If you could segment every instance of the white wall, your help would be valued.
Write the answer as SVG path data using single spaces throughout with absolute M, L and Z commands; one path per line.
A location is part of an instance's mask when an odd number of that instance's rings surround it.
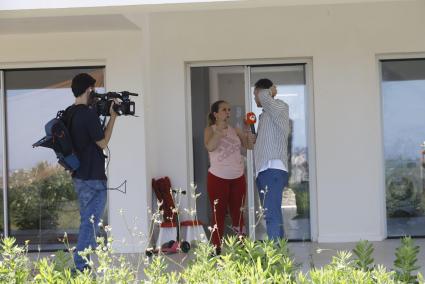
M 191 111 L 186 108 L 185 62 L 219 60 L 256 59 L 313 57 L 315 138 L 317 176 L 318 216 L 312 216 L 312 220 L 318 218 L 318 241 L 355 241 L 360 239 L 379 240 L 386 236 L 385 201 L 384 193 L 379 76 L 376 55 L 386 53 L 425 52 L 425 1 L 361 4 L 230 10 L 205 12 L 152 13 L 150 23 L 150 104 L 147 144 L 152 146 L 149 156 L 151 175 L 169 175 L 175 186 L 187 187 L 188 182 L 188 156 L 185 113 Z
M 44 66 L 56 66 L 66 60 L 68 65 L 95 60 L 105 62 L 107 68 L 106 81 L 108 90 L 132 90 L 143 94 L 136 101 L 139 118 L 119 117 L 111 142 L 110 186 L 116 186 L 125 178 L 128 182 L 127 195 L 110 191 L 109 211 L 114 236 L 121 251 L 141 250 L 141 247 L 133 247 L 131 235 L 127 229 L 133 230 L 134 218 L 138 218 L 136 231 L 148 232 L 146 208 L 151 206 L 150 178 L 169 175 L 174 187 L 188 188 L 189 180 L 188 142 L 186 116 L 186 85 L 185 62 L 217 60 L 302 58 L 309 57 L 313 58 L 315 138 L 317 175 L 318 215 L 311 218 L 318 221 L 318 241 L 354 241 L 360 238 L 374 240 L 383 239 L 386 235 L 380 106 L 379 75 L 376 54 L 425 52 L 425 38 L 422 31 L 425 26 L 425 2 L 420 0 L 387 3 L 221 10 L 206 12 L 184 12 L 154 13 L 147 17 L 136 13 L 128 17 L 142 28 L 142 32 L 103 32 L 28 34 L 0 36 L 0 68 L 17 65 L 25 67 Z M 122 207 L 127 226 L 118 212 Z M 127 244 L 119 245 L 124 237 Z
M 144 250 L 144 246 L 135 248 L 129 230 L 146 233 L 147 223 L 147 207 L 146 188 L 150 189 L 150 184 L 146 184 L 145 129 L 144 98 L 143 79 L 145 71 L 142 67 L 142 36 L 140 32 L 99 32 L 48 34 L 32 34 L 0 37 L 0 69 L 11 67 L 31 67 L 82 66 L 86 66 L 97 62 L 106 65 L 106 89 L 115 91 L 128 90 L 142 94 L 136 98 L 136 113 L 141 117 L 119 117 L 116 123 L 110 144 L 111 160 L 109 167 L 109 187 L 117 187 L 122 181 L 127 180 L 127 195 L 113 190 L 109 192 L 109 218 L 116 246 L 121 251 Z M 122 207 L 124 211 L 123 216 L 118 213 Z M 138 218 L 135 225 L 139 228 L 134 228 L 134 218 Z M 139 242 L 140 238 L 136 238 L 134 242 Z M 125 245 L 121 240 L 126 239 Z M 127 219 L 127 225 L 123 218 Z

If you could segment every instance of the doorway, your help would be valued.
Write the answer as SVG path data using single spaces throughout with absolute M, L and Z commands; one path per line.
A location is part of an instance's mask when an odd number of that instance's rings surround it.
M 299 63 L 250 65 L 246 64 L 222 65 L 207 65 L 189 66 L 192 143 L 192 178 L 201 194 L 197 200 L 197 210 L 198 218 L 207 226 L 211 225 L 212 215 L 206 185 L 209 162 L 208 153 L 204 146 L 204 130 L 207 125 L 207 116 L 210 110 L 210 105 L 217 100 L 225 100 L 231 105 L 230 125 L 234 127 L 245 128 L 244 121 L 247 112 L 253 111 L 258 117 L 262 110 L 256 107 L 253 96 L 254 85 L 256 81 L 262 78 L 267 78 L 273 81 L 278 90 L 277 98 L 288 103 L 292 128 L 288 151 L 289 169 L 290 178 L 288 187 L 284 190 L 282 208 L 284 219 L 284 229 L 286 237 L 290 240 L 297 241 L 315 240 L 315 228 L 310 221 L 311 211 L 315 211 L 315 207 L 309 206 L 315 198 L 314 191 L 315 179 L 313 166 L 314 156 L 314 150 L 312 146 L 313 129 L 311 79 L 309 61 Z M 253 155 L 251 150 L 241 149 L 245 164 L 245 174 L 247 181 L 247 198 L 245 202 L 244 214 L 249 236 L 254 239 L 260 240 L 266 237 L 265 222 L 259 212 L 259 200 L 254 178 Z M 231 233 L 231 218 L 227 215 L 226 220 L 225 233 Z

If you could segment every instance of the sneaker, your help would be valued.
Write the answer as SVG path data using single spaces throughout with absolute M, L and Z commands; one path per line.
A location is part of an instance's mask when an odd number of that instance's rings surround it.
M 214 251 L 210 254 L 210 258 L 213 258 L 219 256 L 221 253 L 221 248 L 219 247 L 214 248 Z
M 217 256 L 221 255 L 221 251 L 222 253 L 221 248 L 222 247 L 217 247 L 216 246 L 214 255 Z
M 69 271 L 71 272 L 71 277 L 74 278 L 78 275 L 79 271 L 75 268 L 73 268 Z

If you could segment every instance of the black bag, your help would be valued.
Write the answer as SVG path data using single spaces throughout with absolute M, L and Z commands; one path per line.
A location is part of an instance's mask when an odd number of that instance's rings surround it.
M 70 132 L 72 121 L 73 116 L 78 107 L 73 104 L 64 111 L 62 110 L 58 112 L 56 117 L 48 122 L 45 127 L 46 136 L 41 139 L 32 145 L 34 147 L 39 147 L 39 146 L 53 149 L 56 155 L 59 164 L 65 168 L 65 170 L 72 172 L 76 171 L 79 168 L 80 164 L 78 157 L 75 155 L 71 137 Z

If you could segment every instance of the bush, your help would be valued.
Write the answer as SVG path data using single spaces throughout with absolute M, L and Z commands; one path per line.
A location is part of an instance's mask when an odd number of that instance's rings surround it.
M 242 240 L 238 240 L 234 237 L 230 237 L 226 239 L 222 256 L 218 257 L 212 257 L 213 247 L 208 244 L 200 244 L 195 251 L 196 256 L 195 260 L 186 267 L 180 275 L 181 280 L 185 283 L 262 283 L 266 282 L 275 283 L 286 283 L 294 281 L 296 268 L 292 260 L 285 239 L 278 243 L 273 243 L 272 241 L 256 242 L 246 239 Z M 171 281 L 174 279 L 167 279 Z
M 401 240 L 401 246 L 396 249 L 396 259 L 394 262 L 394 266 L 396 267 L 396 271 L 397 279 L 405 283 L 416 283 L 416 276 L 412 273 L 420 268 L 417 264 L 417 256 L 419 253 L 419 246 L 415 246 L 413 241 L 410 237 L 406 237 Z
M 29 170 L 19 170 L 14 172 L 9 178 L 9 210 L 12 224 L 16 226 L 20 229 L 32 229 L 47 228 L 52 229 L 57 227 L 58 223 L 59 212 L 64 202 L 69 202 L 76 199 L 76 195 L 74 191 L 70 175 L 58 166 L 51 166 L 46 162 L 42 162 L 35 167 Z
M 414 217 L 423 215 L 425 205 L 424 200 L 424 196 L 422 192 L 422 181 L 419 174 L 418 169 L 420 165 L 411 161 L 401 160 L 386 160 L 386 199 L 387 215 L 392 218 L 405 217 Z
M 357 258 L 355 261 L 356 268 L 357 268 L 364 271 L 369 271 L 373 269 L 374 268 L 370 266 L 374 264 L 374 260 L 372 256 L 374 249 L 371 243 L 367 241 L 359 241 L 353 251 L 353 252 Z
M 0 263 L 0 283 L 25 283 L 29 277 L 30 273 L 30 264 L 29 260 L 26 255 L 27 251 L 27 246 L 21 247 L 15 245 L 16 240 L 13 238 L 6 238 L 1 241 L 0 247 L 1 256 L 2 261 Z
M 290 187 L 292 188 L 295 194 L 297 210 L 297 217 L 300 218 L 309 218 L 310 216 L 310 202 L 309 187 L 309 183 L 307 182 L 302 182 L 300 183 L 294 184 L 294 185 Z
M 329 264 L 320 269 L 312 269 L 306 274 L 297 271 L 298 265 L 294 264 L 292 257 L 284 240 L 277 243 L 270 241 L 256 242 L 246 239 L 240 240 L 233 237 L 226 239 L 221 256 L 213 256 L 214 249 L 209 243 L 200 243 L 195 250 L 195 259 L 185 267 L 175 262 L 180 267 L 180 271 L 167 272 L 167 256 L 160 254 L 149 259 L 140 254 L 138 263 L 129 263 L 125 257 L 113 253 L 112 246 L 112 239 L 109 237 L 106 243 L 104 238 L 98 238 L 98 247 L 92 250 L 88 249 L 81 254 L 92 267 L 92 270 L 86 270 L 82 273 L 72 273 L 72 253 L 58 253 L 55 258 L 42 258 L 34 263 L 30 262 L 27 256 L 27 248 L 17 246 L 13 238 L 4 238 L 0 245 L 1 260 L 0 267 L 0 283 L 138 283 L 210 283 L 289 283 L 293 284 L 320 283 L 358 283 L 362 284 L 383 283 L 387 284 L 396 283 L 425 283 L 420 273 L 416 274 L 412 273 L 419 268 L 416 264 L 416 259 L 419 249 L 409 237 L 402 240 L 402 245 L 397 250 L 395 264 L 397 271 L 389 271 L 384 266 L 374 265 L 371 256 L 373 249 L 369 242 L 360 242 L 354 250 L 355 258 L 352 253 L 346 251 L 338 252 Z M 99 264 L 95 265 L 88 258 L 88 254 L 95 254 Z M 139 279 L 140 274 L 139 267 L 144 267 L 145 279 Z

